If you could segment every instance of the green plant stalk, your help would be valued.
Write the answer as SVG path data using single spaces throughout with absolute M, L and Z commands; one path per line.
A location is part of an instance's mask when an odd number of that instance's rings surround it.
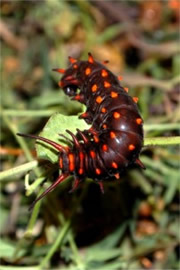
M 7 117 L 3 114 L 2 113 L 3 118 L 6 123 L 8 127 L 11 131 L 18 142 L 23 150 L 28 160 L 29 161 L 33 161 L 34 159 L 24 139 L 24 138 L 17 136 L 16 134 L 18 131 L 16 126 L 11 122 L 10 121 L 8 117 Z M 39 168 L 35 166 L 34 171 L 36 175 L 36 176 L 40 176 L 41 173 Z
M 83 270 L 82 266 L 83 268 L 83 264 L 81 258 L 79 254 L 78 249 L 74 240 L 73 234 L 71 230 L 70 230 L 67 238 L 69 242 L 71 248 L 74 255 L 74 260 L 79 268 L 79 270 Z M 58 213 L 58 218 L 61 224 L 62 223 L 64 226 L 65 221 L 64 217 L 61 212 L 59 215 Z M 77 204 L 78 206 L 78 203 Z
M 6 109 L 8 110 L 3 110 L 3 112 L 4 116 L 21 117 L 48 117 L 52 115 L 54 113 L 58 111 L 56 110 L 19 110 L 21 111 L 17 110 L 10 110 Z
M 172 137 L 159 137 L 145 138 L 144 142 L 144 146 L 158 146 L 165 145 L 163 146 L 170 145 L 175 145 L 180 144 L 180 136 L 176 136 Z
M 49 261 L 59 246 L 61 245 L 64 238 L 67 234 L 69 230 L 71 223 L 71 219 L 68 219 L 64 224 L 62 228 L 61 229 L 60 231 L 59 229 L 59 234 L 56 239 L 54 243 L 49 250 L 47 254 L 42 260 L 39 266 L 40 269 L 45 269 L 46 266 Z
M 0 270 L 38 270 L 39 268 L 39 266 L 11 266 L 13 265 L 9 266 L 5 265 L 1 266 L 0 264 Z
M 34 191 L 35 189 L 36 191 L 36 189 L 45 179 L 45 177 L 40 177 L 38 178 L 37 178 L 35 182 L 34 182 L 30 185 L 28 187 L 26 193 L 27 196 L 31 195 Z
M 34 227 L 34 225 L 37 219 L 39 212 L 41 204 L 41 201 L 38 201 L 35 205 L 33 209 L 33 211 L 27 227 L 26 231 L 24 235 L 25 238 L 29 238 L 32 237 L 32 231 Z M 42 187 L 38 193 L 38 196 L 40 196 L 40 195 L 43 191 L 43 189 Z
M 25 237 L 22 238 L 18 243 L 15 251 L 14 256 L 16 256 L 19 250 L 20 250 L 25 239 L 26 236 L 31 237 L 32 233 L 32 228 L 33 228 L 38 216 L 41 203 L 41 200 L 34 208 L 25 233 Z M 18 132 L 17 128 L 14 123 L 10 122 L 9 118 L 2 114 L 3 118 L 6 123 L 8 127 L 11 131 L 21 146 L 24 151 L 27 158 L 30 162 L 34 159 L 24 139 L 16 135 L 17 131 Z M 33 169 L 37 177 L 40 177 L 41 173 L 41 169 L 37 166 L 39 164 L 36 164 L 36 165 Z M 9 171 L 8 173 L 6 170 L 6 178 L 8 174 L 9 173 L 13 174 L 12 173 L 13 168 L 7 171 Z M 26 168 L 26 171 L 29 171 L 30 169 L 31 168 Z M 43 191 L 41 190 L 40 190 L 39 194 Z M 26 165 L 25 163 L 24 165 Z
M 144 130 L 147 131 L 152 131 L 167 130 L 179 130 L 180 128 L 180 123 L 164 123 L 166 124 L 162 123 L 164 124 L 145 124 L 144 126 Z M 154 137 L 153 139 L 155 139 Z
M 28 160 L 28 161 L 32 161 L 33 160 L 33 156 L 32 156 L 31 152 L 30 152 L 28 147 L 27 144 L 26 144 L 24 139 L 16 135 L 17 131 L 18 132 L 17 128 L 12 121 L 8 120 L 10 119 L 3 114 L 5 113 L 1 114 L 3 115 L 3 118 L 8 127 L 11 131 L 18 142 L 23 150 Z
M 34 161 L 31 161 L 22 165 L 18 166 L 17 167 L 6 170 L 0 173 L 0 181 L 4 180 L 8 178 L 10 178 L 9 180 L 13 180 L 11 178 L 12 177 L 20 173 L 24 173 L 28 171 L 38 167 L 38 161 L 36 160 L 32 160 Z M 14 178 L 13 181 L 18 180 L 18 178 Z

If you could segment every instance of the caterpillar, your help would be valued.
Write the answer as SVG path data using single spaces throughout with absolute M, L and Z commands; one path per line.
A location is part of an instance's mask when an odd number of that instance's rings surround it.
M 110 179 L 114 180 L 120 178 L 120 173 L 130 165 L 135 163 L 145 170 L 145 167 L 139 158 L 140 151 L 143 145 L 143 121 L 138 111 L 137 102 L 138 98 L 128 95 L 128 89 L 121 86 L 119 78 L 106 68 L 107 60 L 102 64 L 94 60 L 92 54 L 88 53 L 88 61 L 79 61 L 69 56 L 70 65 L 67 69 L 57 68 L 52 70 L 64 74 L 58 84 L 72 100 L 76 100 L 86 105 L 87 110 L 79 117 L 92 125 L 90 129 L 81 131 L 78 128 L 75 136 L 71 131 L 66 130 L 71 137 L 71 146 L 63 146 L 44 137 L 19 133 L 18 135 L 35 139 L 47 143 L 59 151 L 59 166 L 62 172 L 58 179 L 35 200 L 34 204 L 51 191 L 59 184 L 63 181 L 70 175 L 74 176 L 74 182 L 72 192 L 78 187 L 79 183 L 87 177 L 94 179 L 100 186 L 101 191 L 103 192 L 103 181 Z

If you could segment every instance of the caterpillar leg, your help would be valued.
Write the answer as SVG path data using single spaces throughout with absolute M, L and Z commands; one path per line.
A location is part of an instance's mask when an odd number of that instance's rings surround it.
M 139 160 L 141 159 L 136 159 L 135 163 L 141 168 L 144 169 L 146 169 L 145 165 Z
M 29 208 L 29 210 L 32 210 L 36 203 L 46 195 L 50 192 L 59 184 L 66 179 L 69 175 L 70 174 L 63 174 L 59 176 L 57 180 L 42 193 L 32 204 Z
M 104 194 L 104 187 L 102 182 L 98 182 L 100 189 L 102 194 Z
M 68 192 L 71 193 L 73 193 L 77 188 L 79 186 L 80 180 L 79 178 L 75 178 L 72 189 Z
M 120 175 L 121 174 L 118 173 L 114 174 L 114 175 L 116 179 L 120 179 Z

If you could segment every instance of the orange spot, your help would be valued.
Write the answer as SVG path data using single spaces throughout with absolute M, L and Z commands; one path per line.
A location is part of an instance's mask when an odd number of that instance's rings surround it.
M 80 95 L 77 95 L 73 98 L 76 100 L 80 100 L 81 99 Z
M 124 87 L 124 89 L 128 94 L 129 88 L 128 87 Z
M 106 81 L 105 80 L 104 85 L 105 88 L 108 88 L 112 85 L 108 82 Z
M 133 144 L 130 144 L 128 148 L 129 148 L 130 151 L 132 151 L 136 148 L 135 147 Z
M 108 72 L 104 69 L 102 69 L 101 74 L 102 77 L 107 77 L 108 76 Z
M 107 127 L 107 125 L 105 124 L 103 124 L 103 128 L 106 129 Z
M 74 69 L 77 69 L 78 67 L 77 63 L 76 65 L 75 63 L 73 66 Z
M 83 152 L 79 152 L 80 164 L 79 174 L 83 174 L 83 162 L 84 156 Z
M 52 70 L 54 71 L 64 74 L 66 70 L 61 68 L 56 68 Z
M 96 157 L 96 153 L 94 151 L 90 151 L 90 155 L 93 159 L 94 158 Z
M 133 97 L 133 101 L 136 103 L 137 103 L 139 99 L 137 98 L 139 97 Z
M 98 168 L 96 168 L 96 174 L 100 175 L 101 174 L 101 170 Z
M 60 87 L 63 87 L 63 85 L 62 81 L 59 81 L 58 84 Z
M 77 62 L 77 60 L 73 58 L 70 56 L 69 55 L 69 60 L 72 64 Z
M 116 119 L 120 118 L 120 113 L 116 112 L 114 112 L 113 115 L 114 118 Z
M 114 178 L 119 179 L 120 177 L 119 173 L 117 173 L 113 175 L 116 177 Z
M 83 174 L 83 169 L 81 168 L 80 167 L 79 172 L 80 175 Z
M 81 151 L 79 154 L 80 160 L 83 160 L 84 159 L 84 155 Z
M 75 166 L 74 165 L 74 155 L 73 154 L 69 154 L 68 156 L 69 162 L 69 170 L 72 171 L 73 171 Z
M 60 165 L 61 170 L 63 167 L 63 161 L 61 157 L 59 161 Z
M 88 53 L 88 62 L 90 63 L 94 63 L 94 60 L 92 55 L 90 54 L 92 53 Z
M 98 87 L 96 86 L 98 85 L 94 84 L 91 89 L 93 91 L 91 92 L 96 92 Z
M 118 94 L 116 92 L 112 91 L 111 93 L 111 97 L 114 98 L 118 97 Z
M 169 0 L 168 5 L 171 9 L 177 9 L 177 11 L 180 7 L 180 4 L 179 0 Z
M 112 162 L 112 167 L 116 169 L 118 168 L 118 166 L 116 162 Z
M 102 101 L 103 100 L 101 96 L 99 96 L 96 98 L 96 102 L 100 104 Z
M 142 122 L 142 119 L 140 118 L 136 118 L 136 122 L 139 126 Z
M 102 113 L 106 113 L 107 109 L 106 111 L 106 108 L 103 107 L 101 110 Z
M 116 136 L 116 134 L 115 133 L 111 131 L 110 134 L 110 136 L 113 140 Z
M 123 80 L 123 77 L 122 76 L 118 76 L 118 80 L 121 81 Z
M 97 134 L 95 130 L 91 127 L 89 130 L 89 131 L 91 134 L 96 135 Z
M 105 143 L 102 147 L 103 152 L 104 151 L 107 151 L 108 149 L 108 147 Z
M 90 68 L 86 68 L 85 73 L 87 75 L 89 75 L 91 73 L 91 69 Z
M 99 142 L 99 138 L 95 135 L 93 137 L 95 142 L 98 143 Z
M 104 64 L 108 64 L 109 62 L 109 60 L 105 60 L 101 63 Z
M 79 116 L 82 118 L 87 118 L 88 114 L 89 113 L 85 112 Z

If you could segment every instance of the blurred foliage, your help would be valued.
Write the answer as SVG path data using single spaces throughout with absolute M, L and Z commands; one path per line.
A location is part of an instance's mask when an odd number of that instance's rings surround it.
M 51 71 L 54 67 L 67 68 L 68 55 L 80 59 L 87 59 L 87 51 L 91 52 L 98 61 L 111 60 L 107 67 L 115 73 L 123 76 L 122 85 L 130 88 L 129 94 L 139 96 L 139 106 L 146 125 L 145 137 L 166 136 L 178 136 L 180 114 L 178 105 L 180 60 L 178 38 L 179 40 L 180 4 L 179 0 L 155 1 L 148 0 L 120 1 L 65 1 L 57 0 L 7 1 L 1 0 L 0 34 L 1 38 L 1 139 L 3 145 L 0 149 L 2 159 L 1 166 L 3 171 L 19 166 L 36 158 L 33 141 L 16 137 L 15 132 L 39 134 L 50 116 L 55 112 L 67 115 L 78 115 L 83 109 L 81 104 L 70 100 L 58 87 L 58 76 Z M 136 168 L 131 169 L 122 176 L 120 183 L 105 183 L 105 195 L 101 194 L 97 185 L 88 178 L 73 195 L 68 193 L 71 188 L 70 178 L 35 206 L 33 212 L 28 212 L 28 208 L 35 197 L 58 176 L 58 165 L 44 160 L 39 161 L 39 165 L 26 174 L 16 174 L 1 181 L 0 225 L 1 231 L 0 255 L 1 259 L 0 269 L 46 269 L 89 270 L 150 269 L 179 269 L 179 178 L 179 150 L 177 146 L 143 148 L 141 157 L 147 168 L 144 172 Z M 61 119 L 56 128 L 63 129 Z M 77 124 L 69 122 L 70 127 Z

